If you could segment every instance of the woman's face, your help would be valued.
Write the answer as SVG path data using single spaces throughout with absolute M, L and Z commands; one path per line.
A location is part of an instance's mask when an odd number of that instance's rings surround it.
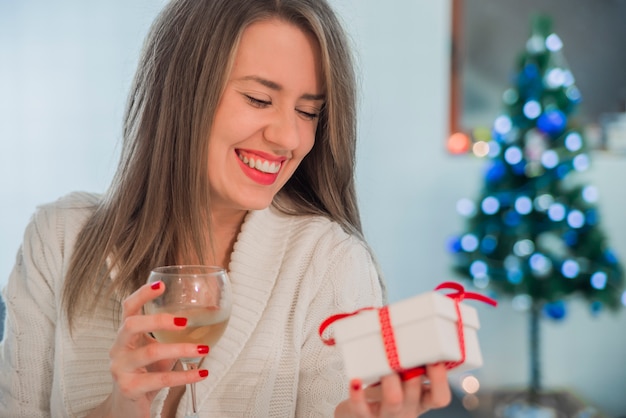
M 209 140 L 209 183 L 211 188 L 212 210 L 242 210 L 261 209 L 270 205 L 275 195 L 292 175 L 302 160 L 313 147 L 319 114 L 324 102 L 324 88 L 321 70 L 319 46 L 315 38 L 293 25 L 277 19 L 252 23 L 243 33 L 226 87 L 217 108 Z

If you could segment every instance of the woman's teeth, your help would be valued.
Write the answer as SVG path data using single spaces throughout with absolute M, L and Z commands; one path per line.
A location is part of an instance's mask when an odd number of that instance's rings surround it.
M 265 160 L 250 158 L 244 155 L 238 154 L 240 160 L 250 167 L 257 170 L 265 173 L 274 174 L 278 172 L 280 168 L 281 164 L 280 163 L 272 162 Z

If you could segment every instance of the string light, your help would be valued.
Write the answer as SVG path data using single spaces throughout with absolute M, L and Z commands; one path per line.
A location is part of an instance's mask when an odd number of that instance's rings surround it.
M 532 210 L 533 205 L 532 204 L 532 200 L 527 196 L 519 196 L 515 201 L 515 210 L 519 213 L 523 215 L 525 215 L 529 214 Z
M 475 376 L 470 375 L 463 377 L 461 384 L 462 389 L 468 394 L 473 394 L 477 393 L 480 388 L 480 384 L 478 380 Z
M 600 290 L 604 289 L 606 286 L 608 278 L 605 272 L 595 272 L 591 277 L 590 281 L 593 288 Z
M 511 165 L 515 165 L 519 163 L 522 159 L 523 158 L 523 154 L 520 148 L 516 146 L 511 146 L 513 147 L 510 147 L 505 151 L 504 156 L 505 161 Z
M 533 100 L 529 100 L 523 107 L 523 113 L 527 118 L 531 120 L 535 119 L 540 115 L 542 110 L 541 106 L 538 101 Z
M 496 198 L 492 196 L 489 196 L 484 199 L 483 200 L 481 204 L 481 208 L 485 214 L 490 215 L 497 213 L 500 207 L 500 202 Z
M 509 132 L 510 132 L 512 127 L 512 123 L 511 118 L 505 115 L 500 115 L 502 116 L 497 117 L 494 122 L 494 131 L 499 134 L 501 135 L 505 135 Z
M 588 185 L 590 186 L 585 186 L 582 191 L 582 196 L 585 201 L 589 203 L 596 203 L 599 197 L 598 189 L 594 186 Z
M 550 169 L 551 169 L 558 165 L 559 161 L 559 158 L 557 153 L 553 150 L 547 150 L 542 154 L 541 159 L 542 164 L 545 168 Z
M 540 212 L 542 212 L 548 210 L 551 205 L 553 204 L 554 200 L 553 196 L 549 194 L 542 194 L 535 199 L 534 204 L 535 208 Z
M 489 146 L 487 142 L 483 141 L 478 141 L 472 146 L 472 150 L 474 154 L 478 157 L 484 157 L 488 155 L 489 151 Z
M 585 223 L 585 217 L 583 213 L 581 211 L 577 210 L 572 210 L 567 216 L 567 222 L 570 227 L 577 229 L 582 227 Z
M 576 277 L 579 274 L 580 268 L 579 264 L 576 261 L 572 260 L 565 260 L 561 267 L 561 273 L 562 273 L 564 277 L 572 279 Z
M 470 217 L 475 215 L 476 211 L 476 205 L 471 199 L 467 198 L 463 198 L 458 200 L 456 206 L 457 212 L 461 215 L 465 217 Z
M 456 132 L 451 135 L 448 139 L 447 144 L 448 151 L 453 154 L 464 154 L 468 152 L 470 148 L 471 141 L 468 135 L 464 133 L 460 132 Z
M 569 151 L 573 152 L 577 151 L 581 149 L 583 144 L 582 138 L 580 134 L 576 132 L 572 132 L 568 134 L 567 135 L 565 139 L 565 146 Z
M 563 44 L 559 36 L 553 33 L 546 37 L 545 45 L 548 50 L 552 52 L 556 52 L 562 49 L 563 45 Z
M 548 216 L 552 221 L 557 222 L 558 222 L 564 219 L 566 215 L 566 210 L 563 204 L 559 203 L 555 203 L 551 205 L 550 206 L 548 210 Z
M 575 157 L 573 161 L 573 165 L 574 169 L 580 172 L 585 171 L 589 168 L 590 164 L 590 162 L 589 157 L 585 154 L 580 154 Z
M 473 234 L 465 234 L 461 239 L 461 248 L 466 252 L 471 252 L 475 251 L 478 247 L 479 243 L 478 238 Z

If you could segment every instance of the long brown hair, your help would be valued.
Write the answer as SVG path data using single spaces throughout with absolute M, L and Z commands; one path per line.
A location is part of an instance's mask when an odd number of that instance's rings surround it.
M 70 325 L 79 312 L 92 310 L 100 298 L 114 296 L 123 298 L 143 284 L 150 270 L 154 266 L 186 262 L 177 258 L 176 254 L 191 254 L 195 261 L 206 262 L 212 255 L 207 243 L 209 201 L 207 171 L 207 141 L 215 111 L 227 80 L 238 43 L 244 29 L 253 22 L 276 17 L 292 23 L 313 34 L 320 44 L 327 101 L 320 116 L 314 147 L 275 199 L 274 205 L 282 211 L 293 214 L 319 214 L 335 220 L 349 233 L 363 237 L 354 184 L 356 129 L 355 74 L 347 38 L 336 16 L 324 0 L 172 0 L 157 17 L 146 40 L 127 105 L 124 127 L 124 140 L 120 163 L 112 183 L 79 235 L 64 287 L 63 301 Z M 108 279 L 113 268 L 117 270 L 115 282 Z

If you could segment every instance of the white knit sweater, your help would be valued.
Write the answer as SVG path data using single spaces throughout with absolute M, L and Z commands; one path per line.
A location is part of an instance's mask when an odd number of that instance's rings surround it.
M 213 347 L 205 363 L 211 374 L 197 386 L 200 417 L 330 417 L 338 403 L 347 396 L 347 385 L 337 349 L 323 345 L 317 333 L 320 323 L 330 315 L 367 306 L 381 306 L 381 288 L 374 264 L 367 249 L 357 238 L 348 235 L 335 223 L 321 217 L 284 215 L 271 208 L 249 213 L 237 240 L 229 268 L 234 294 L 232 317 L 223 338 Z M 78 318 L 74 336 L 70 337 L 61 303 L 63 282 L 77 234 L 97 202 L 98 196 L 85 193 L 73 193 L 52 204 L 39 207 L 29 225 L 13 271 L 3 292 L 7 305 L 7 326 L 4 339 L 0 346 L 0 417 L 82 417 L 105 399 L 112 389 L 108 353 L 116 333 L 113 318 L 115 303 L 109 300 L 101 304 L 93 318 Z M 153 416 L 159 416 L 167 390 L 162 390 L 153 404 Z M 182 417 L 188 401 L 186 394 L 180 404 L 177 417 Z

